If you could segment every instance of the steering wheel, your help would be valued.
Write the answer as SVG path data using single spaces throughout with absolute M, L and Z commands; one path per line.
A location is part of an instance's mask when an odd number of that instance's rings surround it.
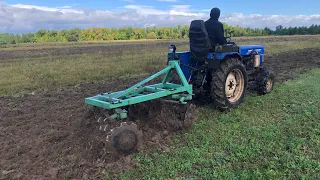
M 231 41 L 231 37 L 226 37 L 227 44 L 229 44 Z
M 232 31 L 229 31 L 226 33 L 230 35 L 225 37 L 225 38 L 227 42 L 226 44 L 229 45 L 236 45 L 235 42 L 233 42 L 231 38 L 232 34 L 233 33 L 235 32 L 231 30 Z

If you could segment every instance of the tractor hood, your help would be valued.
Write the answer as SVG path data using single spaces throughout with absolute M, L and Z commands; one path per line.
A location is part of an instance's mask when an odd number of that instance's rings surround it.
M 245 56 L 243 55 L 248 55 L 250 54 L 252 50 L 256 50 L 259 54 L 264 54 L 264 46 L 262 45 L 241 45 L 243 46 L 239 46 L 239 51 L 240 55 Z

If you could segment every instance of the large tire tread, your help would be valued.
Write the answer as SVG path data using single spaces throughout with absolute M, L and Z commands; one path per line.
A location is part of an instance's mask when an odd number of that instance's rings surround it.
M 248 79 L 245 66 L 236 58 L 230 58 L 221 63 L 220 68 L 212 74 L 211 91 L 211 97 L 214 102 L 215 105 L 221 110 L 227 110 L 233 108 L 234 108 L 243 101 L 245 92 L 247 88 L 248 80 Z M 238 101 L 238 102 L 233 104 L 229 102 L 225 95 L 225 84 L 226 78 L 228 74 L 233 68 L 238 68 L 243 72 L 244 80 L 244 90 L 242 95 Z

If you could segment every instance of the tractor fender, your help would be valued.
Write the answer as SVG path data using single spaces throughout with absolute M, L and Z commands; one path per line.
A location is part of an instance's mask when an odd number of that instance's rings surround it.
M 226 60 L 232 58 L 236 58 L 240 60 L 241 62 L 242 60 L 242 58 L 240 54 L 236 52 L 229 52 L 227 53 L 215 53 L 209 54 L 208 58 L 212 60 L 209 61 L 209 67 L 215 70 L 219 68 L 221 63 Z
M 238 58 L 240 60 L 242 59 L 241 55 L 237 52 L 230 52 L 226 53 L 216 53 L 215 55 L 216 59 L 221 60 L 223 60 L 231 58 Z

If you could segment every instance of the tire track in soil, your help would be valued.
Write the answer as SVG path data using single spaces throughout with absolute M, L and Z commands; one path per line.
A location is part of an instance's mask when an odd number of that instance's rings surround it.
M 134 167 L 134 162 L 132 162 L 130 156 L 121 158 L 117 161 L 111 156 L 105 156 L 106 162 L 96 160 L 103 155 L 103 144 L 95 139 L 101 135 L 95 133 L 89 123 L 90 107 L 84 104 L 84 98 L 94 95 L 101 92 L 123 89 L 139 81 L 141 79 L 127 79 L 120 82 L 114 82 L 102 84 L 83 84 L 76 88 L 69 88 L 59 91 L 54 91 L 36 95 L 28 95 L 16 98 L 0 97 L 0 142 L 0 169 L 8 171 L 8 174 L 0 178 L 27 179 L 61 179 L 65 177 L 76 178 L 80 178 L 86 176 L 93 178 L 99 178 L 103 177 L 103 169 L 111 170 L 115 174 L 128 169 Z M 319 49 L 308 49 L 306 50 L 282 53 L 278 55 L 266 56 L 265 61 L 265 65 L 276 73 L 278 83 L 293 78 L 300 73 L 311 68 L 320 67 L 320 53 Z M 169 133 L 155 133 L 147 135 L 155 141 L 159 141 L 158 137 Z M 161 146 L 166 150 L 166 146 Z M 93 145 L 89 143 L 95 142 Z
M 265 60 L 265 66 L 268 68 L 272 69 L 276 74 L 276 81 L 278 82 L 282 82 L 296 77 L 303 72 L 304 72 L 313 68 L 319 68 L 320 66 L 320 49 L 318 48 L 310 48 L 312 49 L 307 49 L 296 51 L 292 51 L 283 53 L 276 55 L 266 55 Z

